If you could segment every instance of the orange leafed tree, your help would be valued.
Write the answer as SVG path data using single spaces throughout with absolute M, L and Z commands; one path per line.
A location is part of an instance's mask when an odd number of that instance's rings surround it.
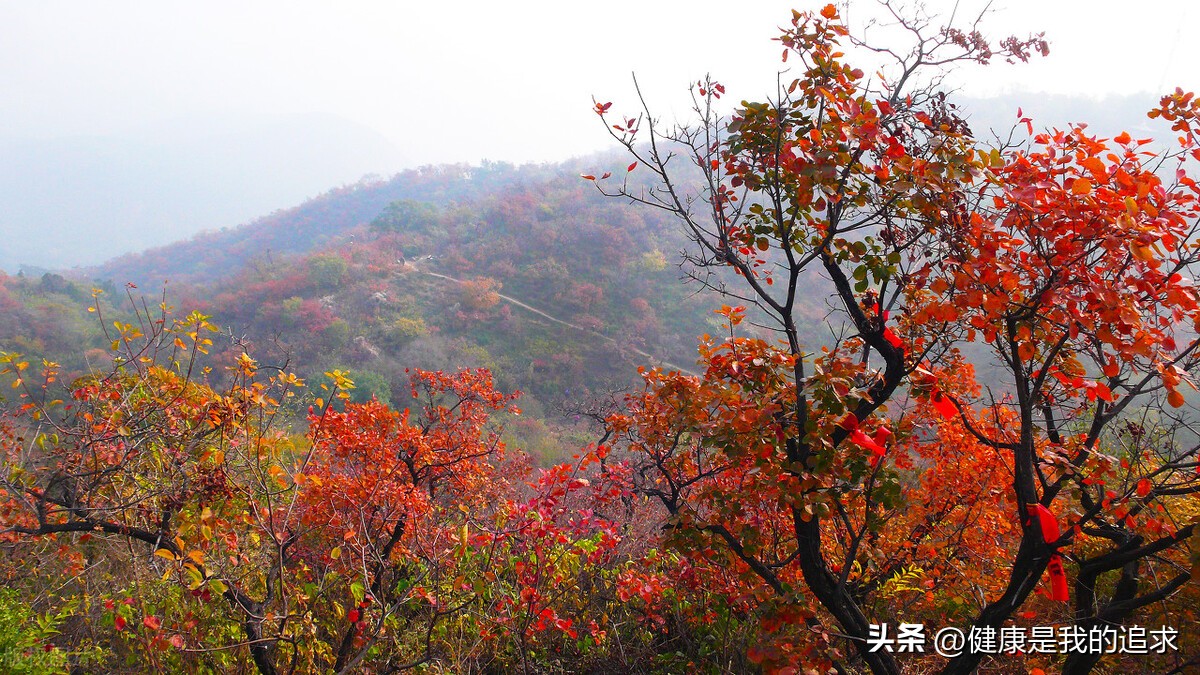
M 870 644 L 871 626 L 921 620 L 993 632 L 1038 618 L 1088 629 L 1130 622 L 1156 606 L 1177 620 L 1189 616 L 1171 603 L 1194 577 L 1187 550 L 1196 517 L 1196 448 L 1187 442 L 1187 397 L 1197 362 L 1198 294 L 1189 276 L 1197 260 L 1197 187 L 1186 166 L 1200 157 L 1194 130 L 1198 106 L 1190 94 L 1168 95 L 1151 115 L 1173 121 L 1173 147 L 1152 153 L 1146 140 L 1091 138 L 1083 127 L 1038 134 L 1025 143 L 991 148 L 978 141 L 945 95 L 921 84 L 952 63 L 1023 61 L 1047 48 L 1040 36 L 991 43 L 979 32 L 907 17 L 884 3 L 909 46 L 868 45 L 846 29 L 833 5 L 816 14 L 796 13 L 781 39 L 796 77 L 765 103 L 743 102 L 728 119 L 717 111 L 725 87 L 709 79 L 692 87 L 697 124 L 667 129 L 645 108 L 634 117 L 617 117 L 610 103 L 595 110 L 651 183 L 593 177 L 601 191 L 675 214 L 695 244 L 686 255 L 696 280 L 740 306 L 723 308 L 731 333 L 701 347 L 705 372 L 698 378 L 651 371 L 644 394 L 631 398 L 629 412 L 611 420 L 641 464 L 639 489 L 665 504 L 677 546 L 726 561 L 774 619 L 779 638 L 755 654 L 765 662 L 786 663 L 798 657 L 836 667 L 863 663 L 875 673 L 901 673 L 902 655 Z M 825 344 L 802 341 L 802 319 L 815 291 L 834 310 Z M 895 61 L 874 78 L 846 63 L 845 48 L 868 49 Z M 979 353 L 983 344 L 992 354 L 986 390 L 977 385 L 961 352 Z M 946 673 L 971 672 L 989 655 L 970 649 L 941 663 Z M 1071 654 L 1056 664 L 1069 672 L 1087 672 L 1102 655 Z M 748 320 L 770 329 L 774 341 L 738 336 Z M 689 158 L 694 175 L 675 168 Z

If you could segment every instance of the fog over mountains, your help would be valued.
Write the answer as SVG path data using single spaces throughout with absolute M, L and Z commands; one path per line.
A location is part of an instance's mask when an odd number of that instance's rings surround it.
M 328 115 L 273 116 L 178 119 L 124 135 L 48 139 L 0 137 L 0 268 L 13 274 L 24 265 L 31 271 L 93 265 L 121 254 L 159 246 L 205 231 L 236 226 L 371 174 L 388 175 L 412 165 L 404 151 L 371 129 Z M 957 98 L 978 137 L 989 138 L 988 129 L 1007 130 L 1015 123 L 1018 106 L 1040 129 L 1084 120 L 1096 134 L 1110 136 L 1122 130 L 1164 137 L 1167 129 L 1144 117 L 1158 96 L 1141 94 L 1095 99 L 1054 95 L 1019 93 L 996 99 Z
M 177 119 L 127 135 L 41 139 L 0 137 L 0 268 L 12 273 L 23 266 L 58 269 L 97 263 L 120 254 L 167 244 L 202 231 L 237 225 L 372 174 L 391 174 L 407 164 L 403 152 L 377 132 L 335 117 L 316 114 L 236 118 Z

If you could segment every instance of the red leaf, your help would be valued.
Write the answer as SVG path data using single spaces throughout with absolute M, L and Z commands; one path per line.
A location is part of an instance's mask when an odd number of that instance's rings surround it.
M 161 628 L 161 620 L 157 617 L 153 615 L 149 615 L 143 618 L 143 625 L 147 628 L 153 630 L 157 630 Z
M 1138 481 L 1136 489 L 1139 497 L 1145 497 L 1151 492 L 1153 485 L 1151 481 L 1147 478 L 1143 478 Z
M 637 167 L 638 163 L 639 162 L 634 162 L 627 166 L 627 172 L 631 172 Z

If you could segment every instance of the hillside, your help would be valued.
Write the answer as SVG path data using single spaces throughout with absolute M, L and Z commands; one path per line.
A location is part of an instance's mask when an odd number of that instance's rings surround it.
M 678 226 L 662 213 L 604 197 L 579 176 L 579 163 L 539 166 L 433 167 L 338 190 L 243 226 L 115 260 L 74 280 L 52 274 L 31 278 L 10 277 L 4 281 L 7 335 L 0 335 L 0 349 L 53 358 L 82 373 L 92 366 L 78 345 L 99 349 L 107 343 L 85 308 L 91 284 L 107 288 L 105 314 L 119 316 L 125 300 L 119 290 L 129 281 L 152 299 L 161 295 L 181 313 L 195 308 L 211 316 L 226 335 L 214 348 L 213 363 L 228 366 L 245 345 L 264 363 L 285 364 L 316 386 L 326 370 L 345 369 L 358 384 L 354 399 L 399 400 L 410 368 L 442 370 L 484 366 L 494 371 L 500 390 L 521 390 L 526 417 L 510 425 L 520 445 L 547 459 L 579 443 L 573 411 L 590 400 L 635 385 L 638 365 L 692 369 L 699 335 L 719 330 L 718 299 L 680 281 L 679 251 L 689 245 Z
M 482 166 L 452 165 L 424 167 L 405 171 L 387 179 L 366 179 L 354 184 L 330 190 L 297 206 L 265 215 L 246 224 L 198 234 L 190 239 L 118 257 L 100 266 L 83 270 L 84 274 L 123 282 L 133 281 L 142 285 L 160 284 L 165 280 L 206 284 L 218 282 L 257 258 L 269 259 L 280 254 L 309 252 L 329 245 L 355 227 L 369 223 L 392 201 L 410 199 L 440 205 L 476 200 L 521 183 L 541 180 L 565 169 L 557 166 L 521 166 L 486 163 Z

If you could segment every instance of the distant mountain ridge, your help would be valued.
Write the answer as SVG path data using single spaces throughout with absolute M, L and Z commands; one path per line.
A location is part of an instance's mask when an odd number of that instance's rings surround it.
M 167 280 L 194 283 L 210 283 L 235 272 L 256 256 L 302 253 L 315 250 L 336 241 L 353 227 L 369 224 L 389 203 L 409 199 L 440 205 L 478 198 L 512 184 L 543 178 L 555 171 L 549 167 L 530 165 L 517 168 L 507 164 L 486 163 L 482 166 L 448 165 L 406 170 L 386 180 L 368 178 L 354 184 L 330 190 L 297 206 L 279 210 L 243 225 L 200 233 L 186 240 L 115 258 L 101 265 L 83 270 L 84 274 L 121 283 L 160 284 Z

